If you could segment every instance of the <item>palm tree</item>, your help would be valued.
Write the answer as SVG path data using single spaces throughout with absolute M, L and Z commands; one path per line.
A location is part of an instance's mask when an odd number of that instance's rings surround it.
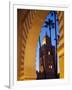
M 45 20 L 45 23 L 44 27 L 47 28 L 49 27 L 50 37 L 50 43 L 51 41 L 51 29 L 55 28 L 54 27 L 54 24 L 52 19 L 51 21 L 50 17 L 46 22 Z
M 50 45 L 51 43 L 51 29 L 55 28 L 54 27 L 54 24 L 52 19 L 51 21 L 50 17 L 47 21 L 46 20 L 44 24 L 46 24 L 42 27 L 48 28 L 49 26 L 50 38 Z M 46 71 L 44 66 L 44 62 L 43 65 L 44 69 L 45 77 L 46 75 Z M 52 47 L 51 49 L 51 54 L 52 52 Z
M 56 45 L 55 52 L 55 59 L 56 61 L 55 66 L 56 70 L 55 68 L 56 72 L 55 70 L 56 74 L 56 78 L 57 76 L 57 49 L 58 39 L 59 35 L 57 35 L 57 29 L 56 24 L 58 20 L 57 17 L 57 11 L 51 11 L 50 13 L 52 18 L 53 15 L 54 19 L 54 23 L 53 20 L 50 19 L 50 18 L 46 21 L 45 22 L 45 26 L 44 27 L 48 28 L 49 26 L 50 36 L 50 42 L 51 40 L 51 29 L 55 29 L 55 38 L 56 44 L 55 47 Z
M 57 15 L 57 11 L 52 11 L 51 14 L 51 16 L 54 16 L 54 23 L 55 31 L 55 35 L 56 47 L 55 54 L 56 66 L 56 77 L 57 75 L 57 48 L 59 35 L 57 35 L 57 30 L 56 26 L 58 21 Z

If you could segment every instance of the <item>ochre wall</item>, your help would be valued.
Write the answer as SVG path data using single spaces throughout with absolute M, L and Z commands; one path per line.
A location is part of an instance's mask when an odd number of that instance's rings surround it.
M 26 10 L 22 9 L 18 9 L 17 12 L 17 80 L 24 80 L 24 59 L 25 51 L 26 43 L 28 35 L 29 30 L 32 25 L 32 22 L 34 17 L 35 11 L 33 10 L 28 10 L 24 9 Z
M 60 73 L 60 78 L 64 78 L 64 12 L 62 11 L 60 11 L 58 15 L 59 21 L 59 30 L 60 34 L 59 41 L 58 53 L 59 59 Z
M 24 68 L 24 79 L 27 79 L 25 80 L 30 79 L 36 79 L 36 49 L 38 41 L 39 36 L 41 29 L 42 26 L 46 17 L 48 14 L 48 12 L 44 11 L 36 11 L 33 21 L 32 27 L 31 27 L 29 31 L 27 40 L 26 44 L 25 55 Z
M 32 11 L 28 13 L 27 11 L 25 12 L 21 14 L 21 11 L 18 17 L 18 24 L 17 28 L 18 26 L 17 43 L 17 57 L 18 55 L 17 60 L 17 80 L 23 80 L 36 79 L 36 49 L 39 36 L 41 28 L 47 15 L 48 15 L 48 11 Z M 64 76 L 64 12 L 59 12 L 58 16 L 59 18 L 59 30 L 61 34 L 59 40 L 59 44 L 58 53 L 59 57 L 60 73 L 60 78 L 63 78 Z M 25 18 L 23 17 L 26 16 Z M 23 14 L 25 13 L 25 15 Z

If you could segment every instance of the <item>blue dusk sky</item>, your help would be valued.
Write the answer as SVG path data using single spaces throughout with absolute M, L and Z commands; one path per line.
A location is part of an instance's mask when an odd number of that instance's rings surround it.
M 50 38 L 49 27 L 47 29 L 46 27 L 42 27 L 41 30 L 40 37 L 40 41 L 42 45 L 42 41 L 47 31 L 47 34 Z M 40 46 L 39 45 L 39 40 L 37 45 L 36 52 L 36 70 L 39 71 L 39 50 Z M 51 41 L 53 46 L 55 46 L 55 29 L 51 29 L 51 36 L 52 40 Z M 52 15 L 49 13 L 44 22 L 48 20 L 49 17 L 52 21 L 53 20 L 54 23 L 54 16 L 50 16 Z M 58 22 L 57 20 L 56 25 L 57 34 L 59 34 L 58 26 Z M 58 18 L 57 16 L 56 18 Z M 44 24 L 42 25 L 44 26 Z

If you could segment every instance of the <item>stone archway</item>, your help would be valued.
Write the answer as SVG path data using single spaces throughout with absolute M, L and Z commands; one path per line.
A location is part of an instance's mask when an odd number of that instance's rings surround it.
M 17 44 L 17 80 L 23 80 L 36 79 L 36 49 L 38 38 L 41 28 L 42 24 L 43 25 L 45 18 L 48 14 L 48 11 L 38 10 L 34 11 L 36 10 L 29 10 L 19 9 L 17 13 L 18 13 L 18 25 L 17 23 L 18 30 L 17 37 L 18 35 L 17 39 L 18 43 Z
M 24 70 L 24 79 L 27 79 L 25 80 L 30 79 L 36 79 L 36 49 L 39 35 L 43 24 L 45 19 L 48 14 L 48 11 L 36 11 L 33 21 L 32 26 L 29 31 L 27 40 L 26 44 L 25 55 Z
M 17 80 L 25 80 L 29 79 L 27 80 L 32 79 L 30 80 L 35 79 L 36 79 L 36 48 L 38 40 L 38 39 L 40 32 L 42 26 L 47 15 L 48 15 L 49 11 L 35 10 L 37 11 L 33 10 L 26 10 L 22 9 L 24 10 L 19 9 L 17 13 L 18 15 L 17 32 L 17 37 L 18 35 L 17 40 Z M 64 76 L 64 70 L 63 72 L 64 68 L 64 42 L 63 40 L 64 36 L 64 32 L 63 34 L 64 30 L 64 16 L 63 12 L 58 12 L 59 22 L 59 29 L 62 34 L 60 38 L 62 38 L 59 41 L 59 43 L 61 43 L 59 48 L 58 51 L 60 58 L 61 58 L 59 62 L 60 62 L 61 72 L 60 71 L 61 77 L 62 79 Z

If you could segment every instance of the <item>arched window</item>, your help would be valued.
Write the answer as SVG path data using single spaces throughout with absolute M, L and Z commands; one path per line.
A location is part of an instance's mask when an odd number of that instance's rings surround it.
M 39 37 L 41 45 L 42 47 L 42 43 L 44 36 L 45 38 L 46 33 L 50 38 L 51 40 L 51 44 L 56 47 L 56 38 L 58 39 L 59 33 L 58 19 L 57 13 L 56 16 L 56 21 L 57 19 L 56 24 L 56 32 L 55 29 L 55 20 L 54 13 L 57 11 L 50 11 L 50 12 L 46 18 L 43 25 L 41 29 L 40 36 L 39 34 L 40 39 Z M 40 63 L 39 64 L 40 60 L 40 52 L 39 48 L 40 50 L 39 39 L 38 41 L 36 51 L 36 70 L 39 71 L 39 67 Z M 55 35 L 55 33 L 57 33 L 57 38 Z M 50 51 L 48 54 L 50 55 Z M 44 41 L 44 43 L 45 43 L 45 42 Z M 59 65 L 59 64 L 58 63 L 58 65 Z M 59 69 L 59 66 L 58 67 Z

